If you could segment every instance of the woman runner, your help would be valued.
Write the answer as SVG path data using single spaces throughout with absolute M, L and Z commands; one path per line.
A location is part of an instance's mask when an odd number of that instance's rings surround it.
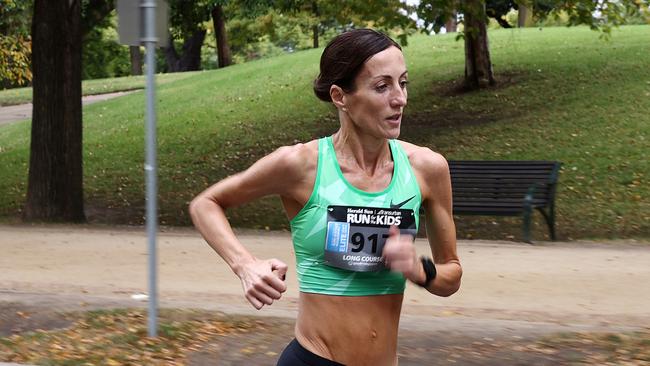
M 287 288 L 283 280 L 288 266 L 277 259 L 255 258 L 235 236 L 225 216 L 225 210 L 268 195 L 279 195 L 290 223 L 297 264 L 297 275 L 300 286 L 299 307 L 294 339 L 281 355 L 277 365 L 397 365 L 397 337 L 399 320 L 406 279 L 439 296 L 449 296 L 459 289 L 462 271 L 456 249 L 455 227 L 452 216 L 450 176 L 446 159 L 429 149 L 398 140 L 403 112 L 407 102 L 408 73 L 400 46 L 384 34 L 366 28 L 343 33 L 330 42 L 323 52 L 320 63 L 320 74 L 313 84 L 317 98 L 334 105 L 338 112 L 341 127 L 332 136 L 280 148 L 259 160 L 246 170 L 218 182 L 197 196 L 189 207 L 194 224 L 212 248 L 224 259 L 241 281 L 246 298 L 257 310 L 278 300 Z M 423 208 L 427 235 L 433 258 L 417 257 L 413 241 L 420 223 L 419 208 Z

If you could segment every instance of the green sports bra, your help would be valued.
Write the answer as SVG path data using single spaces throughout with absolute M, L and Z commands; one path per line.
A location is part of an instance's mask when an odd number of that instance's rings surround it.
M 381 253 L 390 225 L 398 226 L 401 233 L 415 235 L 419 225 L 419 211 L 421 203 L 421 193 L 406 153 L 397 140 L 388 140 L 394 163 L 393 175 L 389 186 L 381 192 L 365 192 L 355 187 L 346 180 L 337 161 L 331 136 L 319 139 L 317 172 L 313 191 L 306 204 L 290 222 L 297 265 L 297 274 L 301 292 L 348 296 L 359 296 L 404 293 L 405 279 L 401 273 L 392 272 L 383 267 Z

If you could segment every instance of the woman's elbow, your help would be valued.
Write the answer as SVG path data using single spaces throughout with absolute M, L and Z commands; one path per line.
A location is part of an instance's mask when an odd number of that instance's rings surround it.
M 462 268 L 459 263 L 457 267 L 452 276 L 446 282 L 444 287 L 435 292 L 435 294 L 441 297 L 448 297 L 454 294 L 459 290 L 461 285 L 462 272 Z
M 457 292 L 460 288 L 460 278 L 458 281 L 451 286 L 446 289 L 441 293 L 438 294 L 438 296 L 445 297 L 449 297 Z
M 202 195 L 198 195 L 189 203 L 188 209 L 190 217 L 195 224 L 199 218 L 204 213 L 206 209 L 206 204 L 210 201 Z

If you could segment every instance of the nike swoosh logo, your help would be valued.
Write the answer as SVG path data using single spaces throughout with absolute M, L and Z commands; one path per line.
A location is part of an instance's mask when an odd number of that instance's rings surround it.
M 414 198 L 416 197 L 414 196 L 412 196 L 404 201 L 397 204 L 393 204 L 392 199 L 391 198 L 390 207 L 392 209 L 398 209 L 402 207 L 405 204 Z

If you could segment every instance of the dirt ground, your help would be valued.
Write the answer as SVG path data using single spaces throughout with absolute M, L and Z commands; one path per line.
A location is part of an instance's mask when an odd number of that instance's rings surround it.
M 590 331 L 630 331 L 650 328 L 650 265 L 650 244 L 633 241 L 600 243 L 586 242 L 559 243 L 543 242 L 532 245 L 508 242 L 459 241 L 459 253 L 464 269 L 461 291 L 449 298 L 439 298 L 411 285 L 407 285 L 400 327 L 400 365 L 458 364 L 463 365 L 555 365 L 576 363 L 589 349 L 559 349 L 549 352 L 531 346 L 538 338 L 558 333 Z M 78 226 L 0 226 L 0 337 L 36 329 L 50 329 L 67 326 L 70 321 L 63 313 L 75 310 L 123 307 L 145 307 L 146 303 L 131 296 L 147 292 L 147 247 L 144 229 Z M 190 355 L 189 365 L 272 365 L 292 336 L 299 287 L 292 269 L 287 276 L 288 290 L 280 301 L 258 312 L 243 299 L 239 281 L 221 260 L 192 229 L 163 229 L 158 238 L 158 288 L 161 307 L 218 311 L 229 317 L 255 317 L 259 325 L 254 332 L 213 339 L 201 350 Z M 255 255 L 266 258 L 276 257 L 295 267 L 289 233 L 271 232 L 240 232 L 240 238 Z M 429 250 L 426 241 L 416 240 L 417 251 L 424 254 Z

